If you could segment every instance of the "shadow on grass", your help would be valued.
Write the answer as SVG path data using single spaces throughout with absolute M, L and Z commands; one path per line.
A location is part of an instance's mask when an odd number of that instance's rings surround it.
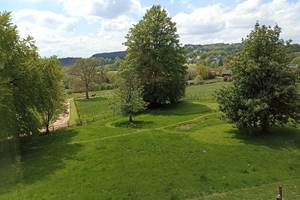
M 300 130 L 295 128 L 272 128 L 269 133 L 264 134 L 258 131 L 253 133 L 253 134 L 246 133 L 242 131 L 236 130 L 231 130 L 230 133 L 233 134 L 233 137 L 240 140 L 244 143 L 246 144 L 259 145 L 265 146 L 276 149 L 300 148 Z
M 129 122 L 128 120 L 126 121 L 120 121 L 113 123 L 113 126 L 121 128 L 150 128 L 154 123 L 151 121 L 137 121 Z
M 64 161 L 73 158 L 80 149 L 82 145 L 78 144 L 68 144 L 77 133 L 76 131 L 70 129 L 56 132 L 45 136 L 37 136 L 30 138 L 23 138 L 20 140 L 14 142 L 13 146 L 6 149 L 8 151 L 2 153 L 6 155 L 6 164 L 1 162 L 0 167 L 0 188 L 0 194 L 7 192 L 23 185 L 32 184 L 47 177 L 49 175 L 53 174 L 56 170 L 63 169 L 65 166 Z
M 83 102 L 92 102 L 105 101 L 109 99 L 106 97 L 101 97 L 97 96 L 99 97 L 91 97 L 88 99 L 84 98 L 80 98 L 76 99 L 76 101 Z
M 187 101 L 181 101 L 180 103 L 174 104 L 164 105 L 158 108 L 153 109 L 149 111 L 150 114 L 157 115 L 181 115 L 198 114 L 212 112 L 212 108 L 211 110 L 208 106 Z

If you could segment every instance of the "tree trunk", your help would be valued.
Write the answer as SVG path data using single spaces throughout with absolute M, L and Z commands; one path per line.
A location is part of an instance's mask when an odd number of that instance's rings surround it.
M 85 91 L 86 99 L 89 99 L 89 94 L 88 91 L 89 93 L 88 89 L 89 90 L 87 82 L 85 86 Z
M 262 127 L 262 132 L 264 133 L 268 133 L 269 131 L 270 126 L 269 121 L 267 117 L 265 117 L 263 123 L 262 121 L 262 125 L 261 129 Z
M 50 131 L 49 130 L 49 123 L 47 123 L 46 126 L 46 133 L 47 135 Z
M 129 114 L 129 122 L 133 122 L 132 116 L 133 115 Z

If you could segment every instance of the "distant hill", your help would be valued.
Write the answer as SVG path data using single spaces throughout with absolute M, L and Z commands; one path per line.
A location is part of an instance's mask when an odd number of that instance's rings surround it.
M 116 52 L 98 53 L 91 56 L 91 58 L 95 58 L 100 60 L 103 64 L 112 64 L 114 63 L 116 59 L 123 59 L 125 55 L 125 51 L 118 51 Z M 67 67 L 72 65 L 81 57 L 68 57 L 64 58 L 59 58 L 61 65 Z
M 77 60 L 81 58 L 78 57 L 69 57 L 65 58 L 59 58 L 59 60 L 62 66 L 69 66 L 73 65 L 76 61 Z
M 117 58 L 123 59 L 125 56 L 125 51 L 120 51 L 116 52 L 112 52 L 104 53 L 99 53 L 92 55 L 92 58 L 106 58 L 115 60 Z
M 208 66 L 222 66 L 225 61 L 226 61 L 227 57 L 235 53 L 241 49 L 241 43 L 234 43 L 230 44 L 222 43 L 217 43 L 213 44 L 199 45 L 188 44 L 184 45 L 187 55 L 188 63 L 203 63 Z M 108 64 L 114 64 L 117 59 L 124 59 L 126 51 L 117 51 L 114 52 L 97 53 L 91 56 L 91 57 L 99 60 L 103 65 Z M 74 64 L 79 57 L 68 57 L 66 58 L 60 58 L 59 60 L 63 66 L 70 66 Z M 300 44 L 293 44 L 292 52 L 299 52 L 300 50 Z M 291 60 L 298 56 L 294 53 L 290 55 L 292 56 Z

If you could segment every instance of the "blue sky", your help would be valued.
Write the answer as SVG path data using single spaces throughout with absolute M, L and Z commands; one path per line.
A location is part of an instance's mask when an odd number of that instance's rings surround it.
M 150 6 L 154 4 L 158 4 L 162 5 L 177 24 L 178 32 L 181 38 L 181 43 L 204 44 L 219 42 L 223 42 L 227 43 L 238 42 L 247 35 L 257 20 L 264 24 L 271 25 L 279 24 L 283 29 L 282 37 L 300 43 L 300 0 L 216 0 L 212 1 L 204 0 L 91 0 L 0 0 L 0 11 L 12 11 L 13 21 L 18 27 L 19 32 L 22 37 L 29 35 L 34 36 L 41 55 L 45 56 L 56 55 L 60 57 L 73 56 L 77 56 L 88 57 L 97 52 L 101 52 L 125 50 L 123 44 L 125 36 L 129 28 L 139 20 Z

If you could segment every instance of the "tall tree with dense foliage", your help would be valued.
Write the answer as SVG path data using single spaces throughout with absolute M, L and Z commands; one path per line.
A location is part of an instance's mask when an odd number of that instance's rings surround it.
M 87 58 L 89 59 L 81 59 L 77 60 L 73 68 L 72 73 L 77 76 L 79 76 L 81 80 L 84 84 L 85 90 L 86 99 L 89 99 L 89 96 L 90 84 L 95 81 L 95 79 L 97 71 L 98 62 L 97 60 L 92 58 Z
M 143 100 L 142 91 L 143 93 L 143 88 L 141 84 L 141 82 L 136 73 L 136 72 L 131 69 L 127 67 L 124 67 L 124 68 L 120 70 L 118 79 L 117 84 L 118 88 L 115 90 L 115 94 L 113 99 L 114 109 L 116 108 L 122 112 L 122 114 L 127 115 L 129 118 L 129 122 L 133 122 L 133 115 L 141 111 L 146 109 L 147 103 Z
M 254 29 L 243 42 L 243 49 L 233 57 L 230 63 L 233 73 L 234 82 L 232 87 L 225 88 L 218 92 L 217 98 L 220 105 L 220 109 L 226 116 L 230 120 L 235 123 L 238 128 L 260 128 L 267 133 L 270 127 L 276 125 L 282 125 L 291 122 L 297 123 L 300 118 L 300 100 L 296 85 L 296 76 L 288 66 L 289 61 L 287 56 L 289 44 L 280 38 L 281 29 L 277 26 L 273 28 L 262 25 L 262 26 L 257 23 Z
M 49 127 L 50 123 L 54 121 L 57 116 L 63 111 L 64 103 L 64 92 L 63 77 L 63 73 L 58 60 L 56 57 L 51 57 L 49 58 L 41 59 L 40 64 L 40 82 L 38 94 L 37 109 L 42 121 L 42 125 L 45 127 L 46 133 L 49 133 Z
M 36 96 L 35 90 L 38 76 L 38 67 L 37 65 L 39 57 L 32 38 L 21 39 L 18 34 L 16 26 L 11 23 L 10 13 L 4 12 L 0 14 L 0 81 L 0 89 L 3 94 L 1 92 L 0 105 L 0 119 L 1 123 L 0 132 L 4 130 L 5 132 L 13 134 L 31 134 L 38 131 L 39 121 L 35 111 L 36 105 L 34 100 Z M 8 131 L 8 126 L 10 130 Z
M 127 46 L 126 61 L 136 72 L 141 81 L 144 90 L 143 95 L 144 100 L 153 105 L 157 104 L 174 103 L 184 96 L 185 90 L 185 79 L 186 71 L 185 62 L 186 64 L 185 52 L 179 41 L 179 37 L 177 33 L 176 25 L 167 14 L 167 11 L 161 8 L 161 6 L 154 6 L 148 10 L 142 20 L 132 27 L 127 36 L 127 42 L 124 44 Z

